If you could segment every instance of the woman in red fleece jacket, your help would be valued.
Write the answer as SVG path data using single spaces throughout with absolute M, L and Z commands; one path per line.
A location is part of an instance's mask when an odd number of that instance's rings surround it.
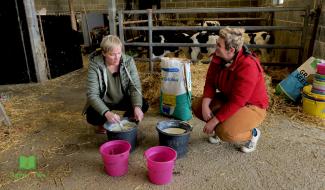
M 207 74 L 204 89 L 203 98 L 193 104 L 193 112 L 197 117 L 206 122 L 202 132 L 215 135 L 208 138 L 211 143 L 219 143 L 223 141 L 239 143 L 246 142 L 241 148 L 241 152 L 251 152 L 255 150 L 261 133 L 257 128 L 265 118 L 268 105 L 268 98 L 263 75 L 263 70 L 257 58 L 249 51 L 247 47 L 243 45 L 244 37 L 243 38 L 244 29 L 240 28 L 231 28 L 227 27 L 220 30 L 217 42 L 217 48 L 213 55 Z

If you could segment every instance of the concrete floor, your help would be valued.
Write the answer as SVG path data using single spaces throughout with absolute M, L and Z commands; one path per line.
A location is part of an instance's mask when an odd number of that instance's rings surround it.
M 103 164 L 98 150 L 99 146 L 107 140 L 106 136 L 95 134 L 92 127 L 86 123 L 83 117 L 80 113 L 85 102 L 85 89 L 86 71 L 82 69 L 67 76 L 67 80 L 56 80 L 44 85 L 23 85 L 5 86 L 0 88 L 2 92 L 10 93 L 12 97 L 5 104 L 13 122 L 13 126 L 9 129 L 4 126 L 0 129 L 2 141 L 13 144 L 0 151 L 0 189 L 136 189 L 268 189 L 325 189 L 325 133 L 324 128 L 320 128 L 318 123 L 303 124 L 291 121 L 289 117 L 282 115 L 269 114 L 268 118 L 261 127 L 262 136 L 256 151 L 248 154 L 244 154 L 238 151 L 237 145 L 225 143 L 218 145 L 208 144 L 206 135 L 202 133 L 203 123 L 195 118 L 189 121 L 193 128 L 189 145 L 189 151 L 185 157 L 176 161 L 173 182 L 164 186 L 153 185 L 147 180 L 145 160 L 143 154 L 146 149 L 152 146 L 158 145 L 158 135 L 155 129 L 157 122 L 168 119 L 160 115 L 156 108 L 152 108 L 146 115 L 139 128 L 139 146 L 129 157 L 129 172 L 123 177 L 108 177 L 103 170 Z M 22 155 L 34 155 L 37 159 L 37 168 L 33 170 L 22 170 L 18 168 L 18 158 Z M 25 104 L 14 104 L 19 100 L 24 100 Z M 31 109 L 33 105 L 41 109 Z

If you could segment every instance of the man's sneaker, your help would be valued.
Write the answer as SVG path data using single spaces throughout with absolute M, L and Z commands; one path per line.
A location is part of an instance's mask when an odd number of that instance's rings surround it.
M 255 133 L 255 137 L 254 135 L 252 136 L 251 140 L 249 140 L 246 144 L 241 147 L 241 151 L 245 153 L 249 153 L 254 151 L 256 149 L 257 145 L 257 143 L 261 135 L 261 131 L 259 129 L 255 128 L 252 130 L 256 130 L 251 132 L 254 134 L 254 131 Z
M 212 144 L 220 144 L 222 142 L 220 138 L 219 137 L 215 135 L 216 136 L 210 136 L 209 138 L 209 142 Z

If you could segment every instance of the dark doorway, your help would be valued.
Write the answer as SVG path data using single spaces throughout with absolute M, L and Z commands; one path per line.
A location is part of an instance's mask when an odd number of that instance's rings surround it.
M 47 55 L 50 69 L 51 79 L 65 74 L 78 69 L 82 68 L 82 60 L 80 44 L 82 43 L 82 33 L 75 31 L 71 28 L 71 24 L 70 15 L 63 15 L 59 16 L 49 15 L 47 16 L 41 16 L 42 24 L 43 31 L 47 50 Z
M 32 54 L 32 52 L 29 35 L 28 28 L 23 1 L 15 0 L 5 0 L 1 1 L 0 12 L 0 22 L 2 26 L 0 31 L 0 35 L 3 41 L 2 40 L 0 55 L 1 60 L 0 77 L 0 84 L 11 84 L 22 83 L 37 82 Z

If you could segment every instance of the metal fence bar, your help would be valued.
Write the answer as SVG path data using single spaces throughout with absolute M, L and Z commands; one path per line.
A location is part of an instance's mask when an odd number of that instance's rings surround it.
M 241 21 L 252 21 L 267 20 L 267 18 L 254 18 L 246 17 L 244 18 L 204 18 L 188 18 L 170 19 L 159 19 L 159 21 L 234 21 L 232 20 Z M 123 25 L 135 24 L 142 23 L 146 23 L 149 21 L 147 20 L 128 20 L 123 22 Z
M 129 24 L 126 22 L 123 23 L 123 19 L 118 18 L 121 26 L 119 29 L 120 35 L 124 35 L 124 30 L 144 30 L 148 31 L 148 42 L 144 42 L 124 43 L 125 46 L 144 46 L 149 47 L 149 58 L 150 64 L 149 66 L 150 72 L 153 72 L 153 47 L 214 47 L 216 44 L 204 44 L 182 43 L 153 43 L 152 40 L 153 35 L 152 32 L 156 31 L 217 31 L 227 26 L 206 26 L 208 27 L 197 26 L 153 26 L 153 14 L 166 13 L 171 13 L 175 14 L 182 13 L 254 13 L 269 12 L 300 11 L 304 11 L 305 13 L 304 23 L 303 26 L 294 27 L 288 26 L 228 26 L 229 27 L 238 27 L 245 28 L 245 30 L 250 32 L 257 31 L 271 31 L 278 30 L 293 31 L 297 31 L 302 33 L 301 39 L 299 45 L 260 45 L 252 44 L 246 45 L 250 48 L 285 49 L 298 49 L 299 51 L 298 63 L 302 63 L 301 62 L 303 55 L 304 48 L 306 37 L 305 39 L 308 25 L 309 7 L 289 7 L 285 8 L 273 7 L 249 7 L 245 8 L 210 8 L 188 9 L 168 9 L 150 10 L 152 9 L 144 10 L 132 10 L 128 11 L 122 10 L 120 15 L 127 14 L 147 14 L 149 19 L 144 22 L 148 22 L 148 26 L 136 26 L 124 27 L 124 24 Z M 288 63 L 263 63 L 264 65 L 277 66 L 292 66 L 298 64 Z M 265 18 L 236 18 L 242 20 L 248 19 L 255 20 L 265 20 Z M 233 20 L 237 20 L 234 18 L 216 18 L 216 20 Z M 205 20 L 203 19 L 196 19 L 199 20 Z M 133 22 L 138 22 L 136 21 L 130 21 Z
M 292 67 L 296 67 L 297 65 L 297 63 L 287 62 L 263 62 L 260 64 L 263 64 L 265 66 L 276 66 L 281 67 L 285 66 Z M 149 61 L 149 58 L 133 58 L 137 61 L 143 61 L 141 62 Z M 202 61 L 202 63 L 209 64 L 209 61 Z M 158 60 L 153 60 L 153 62 L 158 62 L 161 60 L 156 59 Z
M 149 31 L 148 29 L 149 35 L 148 33 L 149 39 L 149 53 L 150 63 L 149 68 L 150 72 L 153 72 L 153 61 L 152 63 L 153 55 L 152 39 L 152 32 L 153 24 L 152 20 L 153 22 L 152 15 L 153 17 L 152 13 L 152 9 L 148 9 L 148 27 Z
M 204 20 L 211 21 L 209 20 L 214 21 L 234 21 L 232 20 L 239 21 L 246 21 L 251 20 L 255 21 L 256 19 L 256 21 L 261 20 L 265 20 L 268 18 L 259 18 L 247 17 L 244 17 L 240 18 L 216 18 L 212 19 L 214 18 L 201 19 L 197 18 L 196 20 Z
M 123 45 L 130 46 L 144 46 L 167 47 L 214 47 L 217 45 L 213 44 L 202 44 L 184 43 L 155 43 L 139 42 L 135 42 L 133 43 L 126 43 Z M 303 48 L 299 45 L 261 45 L 251 44 L 247 44 L 247 47 L 252 48 L 265 48 L 284 49 L 298 49 Z
M 123 22 L 123 25 L 132 24 L 145 23 L 149 22 L 147 21 L 149 20 L 130 20 Z
M 263 62 L 262 64 L 265 66 L 283 66 L 296 67 L 297 65 L 297 63 L 285 62 Z
M 221 29 L 227 27 L 227 26 L 209 26 L 205 27 L 199 26 L 156 26 L 152 28 L 152 30 L 157 31 L 189 31 L 193 30 L 200 31 L 216 31 Z M 228 26 L 228 27 L 232 28 L 236 28 L 240 27 L 241 28 L 245 28 L 246 31 L 262 31 L 260 30 L 267 31 L 281 30 L 298 31 L 302 31 L 303 29 L 303 27 L 299 27 L 281 26 Z M 144 26 L 140 27 L 134 26 L 130 27 L 124 27 L 124 30 L 148 30 L 148 27 Z
M 271 7 L 245 7 L 243 8 L 205 8 L 185 9 L 157 9 L 152 11 L 153 14 L 160 13 L 248 13 L 273 12 L 296 11 L 305 11 L 305 7 L 289 7 L 283 8 L 275 7 L 269 8 Z M 148 12 L 145 10 L 124 10 L 123 13 L 128 14 L 145 14 Z
M 238 18 L 185 18 L 171 19 L 167 18 L 159 19 L 159 21 L 234 21 L 232 20 L 239 21 L 246 21 L 251 20 L 256 21 L 261 20 L 265 20 L 268 18 L 249 18 L 251 17 L 240 18 L 236 17 Z M 146 21 L 147 23 L 147 20 L 143 20 Z M 138 22 L 140 22 L 139 20 Z
M 298 45 L 270 45 L 268 44 L 264 45 L 248 44 L 247 43 L 247 47 L 252 48 L 259 48 L 274 49 L 299 49 L 303 48 L 302 46 Z

